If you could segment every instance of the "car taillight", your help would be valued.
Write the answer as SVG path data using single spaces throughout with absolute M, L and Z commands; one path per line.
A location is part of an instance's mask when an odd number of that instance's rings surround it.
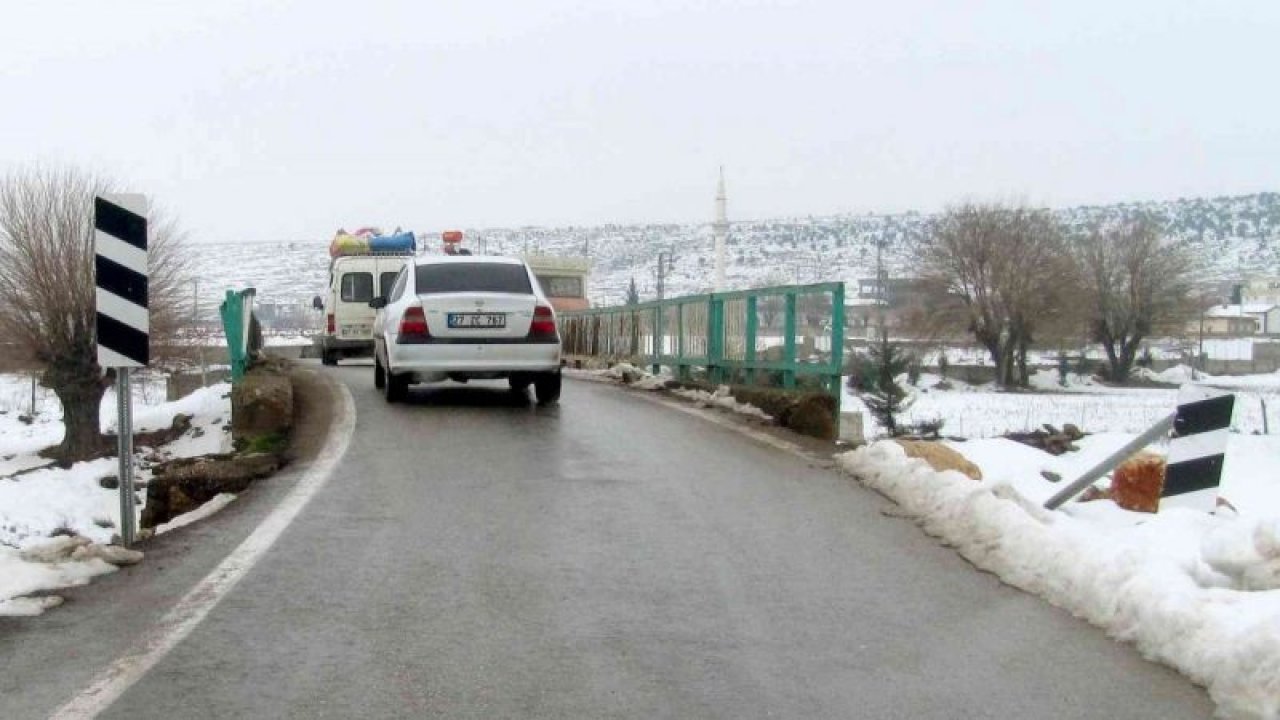
M 533 337 L 551 338 L 556 336 L 556 326 L 554 314 L 551 308 L 547 306 L 540 305 L 535 307 L 529 334 Z
M 336 331 L 335 315 L 332 313 L 327 314 L 326 330 L 327 334 L 333 335 Z
M 410 306 L 405 311 L 400 321 L 398 333 L 399 337 L 402 342 L 406 339 L 423 339 L 431 337 L 423 308 L 419 306 Z

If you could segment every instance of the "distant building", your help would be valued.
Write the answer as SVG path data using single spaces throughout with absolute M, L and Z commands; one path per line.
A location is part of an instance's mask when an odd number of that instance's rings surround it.
M 864 337 L 871 340 L 877 336 L 881 320 L 890 331 L 905 330 L 921 324 L 922 318 L 928 316 L 939 299 L 936 292 L 932 292 L 928 282 L 917 278 L 885 278 L 879 281 L 874 278 L 865 278 L 857 280 L 857 296 L 846 300 L 846 326 L 849 336 Z
M 1204 335 L 1243 336 L 1258 334 L 1280 334 L 1280 304 L 1268 303 L 1246 303 L 1213 306 L 1205 312 L 1203 320 L 1203 331 Z M 1198 332 L 1200 327 L 1200 321 L 1196 320 L 1189 329 Z
M 923 303 L 924 299 L 928 293 L 928 286 L 927 282 L 917 278 L 890 278 L 886 276 L 880 279 L 872 278 L 863 278 L 858 280 L 858 291 L 857 296 L 858 300 L 874 301 L 880 298 L 888 308 L 897 308 L 907 305 Z
M 1280 278 L 1274 277 L 1267 277 L 1255 276 L 1250 278 L 1240 286 L 1238 302 L 1247 305 L 1260 305 L 1265 304 L 1280 305 Z M 1269 331 L 1272 332 L 1280 332 L 1280 328 Z

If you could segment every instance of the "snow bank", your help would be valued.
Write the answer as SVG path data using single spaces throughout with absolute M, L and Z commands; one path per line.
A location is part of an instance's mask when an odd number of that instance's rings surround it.
M 737 413 L 765 420 L 772 420 L 773 418 L 758 407 L 737 401 L 732 395 L 729 386 L 721 385 L 713 392 L 694 389 L 678 389 L 672 390 L 673 394 L 693 401 L 700 406 L 716 406 Z
M 50 393 L 37 391 L 35 416 L 21 421 L 19 414 L 30 415 L 30 379 L 17 376 L 0 376 L 0 614 L 36 615 L 60 601 L 52 596 L 32 598 L 20 596 L 87 583 L 91 577 L 115 569 L 98 555 L 111 555 L 103 546 L 111 541 L 119 526 L 119 491 L 99 481 L 118 472 L 117 459 L 109 458 L 77 463 L 65 470 L 51 466 L 37 455 L 38 450 L 60 441 L 63 432 L 60 407 Z M 136 432 L 169 427 L 178 412 L 192 416 L 191 431 L 163 448 L 136 448 L 139 457 L 154 454 L 159 458 L 188 457 L 229 451 L 230 384 L 222 383 L 195 392 L 175 402 L 147 403 L 148 396 L 134 396 L 134 425 Z M 115 431 L 115 398 L 109 391 L 102 404 L 103 430 Z M 55 557 L 67 542 L 94 543 L 74 557 Z M 198 510 L 182 524 L 206 516 L 228 501 L 224 498 L 219 505 Z M 135 475 L 141 484 L 150 480 L 151 471 L 139 467 Z M 147 387 L 151 397 L 158 397 L 155 379 Z M 67 533 L 76 535 L 76 539 L 50 536 Z M 136 497 L 145 502 L 145 492 L 139 491 Z
M 1171 665 L 1207 687 L 1222 716 L 1233 718 L 1280 718 L 1280 591 L 1249 591 L 1274 586 L 1280 567 L 1280 531 L 1274 518 L 1222 517 L 1172 509 L 1136 522 L 1105 502 L 1072 505 L 1066 512 L 1047 512 L 1005 481 L 977 483 L 956 472 L 935 472 L 923 461 L 909 459 L 897 443 L 879 442 L 837 457 L 840 467 L 895 501 L 929 533 L 944 540 L 974 564 L 1101 627 L 1115 638 L 1133 642 L 1145 656 Z

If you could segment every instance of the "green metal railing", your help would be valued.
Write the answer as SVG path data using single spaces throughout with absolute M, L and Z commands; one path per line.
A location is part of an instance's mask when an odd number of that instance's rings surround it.
M 225 298 L 221 304 L 219 310 L 226 339 L 231 368 L 232 383 L 237 383 L 242 379 L 248 366 L 250 358 L 250 332 L 252 312 L 252 304 L 255 292 L 254 287 L 239 291 L 227 290 Z
M 808 285 L 782 286 L 669 299 L 624 306 L 559 313 L 564 350 L 568 356 L 592 357 L 652 366 L 655 372 L 666 366 L 682 379 L 698 378 L 710 382 L 824 390 L 838 398 L 843 361 L 844 283 L 825 283 Z

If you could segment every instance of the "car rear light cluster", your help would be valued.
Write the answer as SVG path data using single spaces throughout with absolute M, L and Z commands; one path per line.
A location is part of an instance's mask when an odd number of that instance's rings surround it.
M 552 309 L 549 306 L 539 305 L 534 308 L 533 319 L 530 328 L 529 336 L 533 339 L 555 339 L 557 336 L 557 331 L 555 319 Z
M 401 318 L 399 325 L 397 343 L 408 343 L 424 341 L 430 338 L 430 332 L 422 306 L 410 306 L 405 311 Z
M 326 330 L 327 334 L 332 335 L 336 334 L 336 326 L 335 317 L 334 313 L 328 313 L 327 316 L 326 326 Z

